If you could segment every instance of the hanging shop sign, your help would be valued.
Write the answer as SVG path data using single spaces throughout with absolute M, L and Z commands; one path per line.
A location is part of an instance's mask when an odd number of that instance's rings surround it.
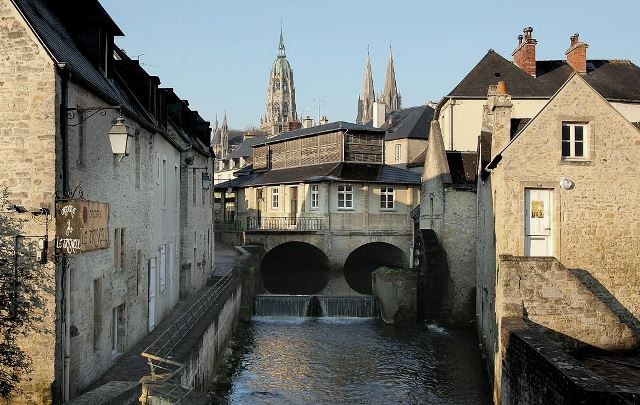
M 96 250 L 109 248 L 110 245 L 108 224 L 109 216 L 109 204 L 89 201 L 81 199 L 67 200 L 56 202 L 56 248 L 60 254 L 67 255 L 71 255 Z

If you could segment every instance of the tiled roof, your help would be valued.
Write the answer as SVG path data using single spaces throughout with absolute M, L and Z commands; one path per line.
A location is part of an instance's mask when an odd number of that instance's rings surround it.
M 277 143 L 278 142 L 290 139 L 299 138 L 313 135 L 341 130 L 360 131 L 383 133 L 384 130 L 367 126 L 341 121 L 334 122 L 308 128 L 304 128 L 292 131 L 281 133 L 266 139 L 265 144 Z
M 247 182 L 255 178 L 255 175 L 249 175 L 245 176 L 241 176 L 234 178 L 222 183 L 217 184 L 213 186 L 214 191 L 222 191 L 226 190 L 230 188 L 232 189 L 236 189 L 242 186 Z
M 420 175 L 411 171 L 387 165 L 356 163 L 328 163 L 318 165 L 306 166 L 268 171 L 243 184 L 243 186 L 255 186 L 276 184 L 322 182 L 327 181 L 362 182 L 392 184 L 420 184 Z
M 526 73 L 515 65 L 491 49 L 480 61 L 467 75 L 447 96 L 453 98 L 467 98 L 486 99 L 489 85 L 494 85 L 501 80 L 506 82 L 508 94 L 515 98 L 550 98 L 568 79 L 574 71 L 565 60 L 536 61 L 537 76 L 533 77 Z M 640 102 L 640 68 L 628 60 L 587 60 L 587 74 L 582 76 L 595 90 L 608 100 Z
M 410 139 L 428 139 L 428 135 L 430 130 L 430 123 L 433 117 L 434 109 L 426 105 L 407 108 L 398 111 L 394 111 L 387 114 L 385 123 L 379 128 L 386 130 L 385 140 Z

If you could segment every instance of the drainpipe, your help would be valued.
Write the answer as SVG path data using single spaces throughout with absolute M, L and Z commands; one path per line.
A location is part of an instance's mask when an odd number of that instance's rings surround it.
M 70 396 L 70 329 L 69 325 L 70 315 L 70 290 L 69 265 L 67 257 L 63 255 L 61 265 L 61 280 L 62 288 L 61 297 L 62 305 L 61 312 L 63 315 L 61 325 L 63 336 L 62 348 L 63 354 L 62 399 L 63 403 L 69 402 Z M 62 191 L 63 193 L 70 189 L 69 159 L 68 118 L 67 112 L 68 102 L 68 83 L 70 76 L 64 63 L 60 63 L 58 66 L 60 70 L 61 84 L 60 123 L 60 132 L 62 147 Z

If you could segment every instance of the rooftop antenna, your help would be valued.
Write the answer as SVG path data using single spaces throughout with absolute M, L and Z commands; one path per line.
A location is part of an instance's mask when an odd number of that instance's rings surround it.
M 320 120 L 321 104 L 325 102 L 325 100 L 321 99 L 315 99 L 314 102 L 317 102 L 318 106 L 317 105 L 318 115 L 318 125 L 320 124 Z

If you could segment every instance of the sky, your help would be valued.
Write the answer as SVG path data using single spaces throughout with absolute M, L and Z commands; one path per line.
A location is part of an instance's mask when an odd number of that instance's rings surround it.
M 220 121 L 226 110 L 230 128 L 241 129 L 259 125 L 260 116 L 264 114 L 268 76 L 277 52 L 281 20 L 284 33 L 287 57 L 293 69 L 298 115 L 317 117 L 318 109 L 332 121 L 355 121 L 368 47 L 370 51 L 376 96 L 382 92 L 386 71 L 388 48 L 392 46 L 397 83 L 404 108 L 438 100 L 447 94 L 489 50 L 493 49 L 509 60 L 524 26 L 534 27 L 533 37 L 538 40 L 537 59 L 564 59 L 570 36 L 577 31 L 581 40 L 589 44 L 588 59 L 629 59 L 640 66 L 639 26 L 640 0 L 531 1 L 481 0 L 418 1 L 338 0 L 310 1 L 206 0 L 101 0 L 102 4 L 126 36 L 116 38 L 116 42 L 131 58 L 138 58 L 149 73 L 160 77 L 163 87 L 172 87 L 181 98 L 189 100 L 191 108 L 212 123 L 217 113 Z

